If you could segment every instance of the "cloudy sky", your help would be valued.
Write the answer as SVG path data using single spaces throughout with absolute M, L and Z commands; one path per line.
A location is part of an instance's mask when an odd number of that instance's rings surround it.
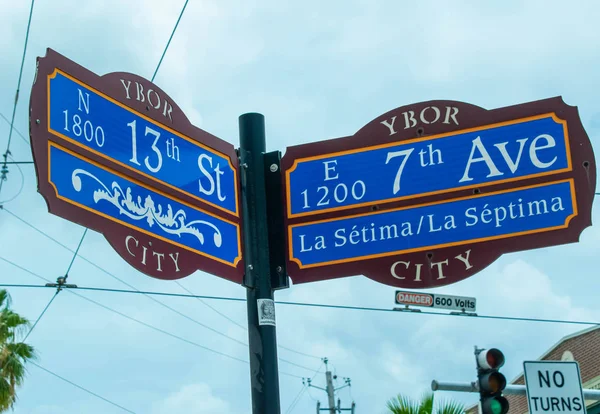
M 465 101 L 488 109 L 557 96 L 576 106 L 597 154 L 600 150 L 600 110 L 596 99 L 600 86 L 600 4 L 594 1 L 508 1 L 498 2 L 452 1 L 241 1 L 191 0 L 155 81 L 178 104 L 194 124 L 238 146 L 238 115 L 255 110 L 266 115 L 268 150 L 352 134 L 375 117 L 399 106 L 432 99 Z M 209 301 L 94 292 L 60 293 L 28 339 L 39 351 L 39 365 L 135 413 L 168 414 L 250 413 L 250 382 L 248 360 L 245 303 Z M 399 392 L 416 397 L 428 390 L 432 379 L 467 382 L 474 379 L 473 345 L 502 348 L 507 358 L 506 375 L 512 379 L 521 372 L 523 360 L 536 358 L 562 337 L 587 326 L 277 306 L 280 369 L 281 406 L 284 413 L 303 387 L 300 377 L 312 377 L 320 366 L 320 357 L 328 357 L 341 385 L 345 376 L 352 379 L 352 388 L 339 391 L 344 406 L 356 400 L 357 413 L 385 413 L 385 401 Z M 11 149 L 15 161 L 31 160 L 28 132 L 28 104 L 36 60 L 49 46 L 98 74 L 121 71 L 151 78 L 184 1 L 133 0 L 125 1 L 37 0 L 34 10 Z M 598 258 L 600 235 L 598 227 L 586 228 L 577 244 L 506 255 L 472 279 L 432 291 L 476 297 L 479 314 L 600 321 Z M 49 214 L 30 164 L 11 167 L 0 200 L 11 199 L 0 214 L 0 284 L 38 284 L 35 274 L 54 280 L 65 273 L 84 228 Z M 130 268 L 98 233 L 88 232 L 68 279 L 77 285 L 185 293 L 179 284 L 152 279 Z M 67 383 L 35 366 L 29 366 L 27 380 L 18 395 L 16 414 L 118 413 L 122 410 Z M 359 276 L 290 287 L 277 293 L 275 299 L 392 308 L 395 289 Z M 0 115 L 11 118 L 30 5 L 29 1 L 0 0 Z M 245 298 L 243 287 L 199 271 L 180 281 L 182 286 L 197 294 Z M 50 289 L 10 289 L 15 309 L 34 321 L 55 293 Z M 325 393 L 313 388 L 303 393 L 291 413 L 313 412 L 318 399 L 325 403 Z M 10 124 L 0 118 L 0 149 L 6 148 Z M 444 392 L 439 395 L 473 404 L 476 395 Z M 324 385 L 323 370 L 314 377 L 315 385 Z M 57 240 L 53 241 L 24 223 L 30 224 Z M 593 219 L 598 221 L 600 210 L 596 202 Z

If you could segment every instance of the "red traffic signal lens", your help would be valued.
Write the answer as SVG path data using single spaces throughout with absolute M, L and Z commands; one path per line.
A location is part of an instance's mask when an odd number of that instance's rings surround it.
M 485 369 L 497 369 L 504 365 L 505 360 L 503 353 L 499 350 L 495 348 L 483 350 L 477 355 L 477 362 L 479 367 Z
M 486 359 L 488 364 L 492 369 L 496 369 L 500 367 L 504 364 L 504 357 L 502 353 L 502 352 L 497 349 L 491 349 L 487 351 L 486 355 Z

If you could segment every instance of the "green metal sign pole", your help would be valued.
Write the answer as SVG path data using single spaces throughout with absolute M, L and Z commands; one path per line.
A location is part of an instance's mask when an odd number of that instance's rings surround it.
M 247 290 L 247 304 L 252 406 L 252 414 L 280 414 L 280 402 L 274 300 L 273 290 L 287 285 L 284 258 L 272 256 L 283 256 L 283 250 L 277 247 L 284 243 L 283 213 L 278 205 L 283 205 L 280 198 L 281 190 L 277 191 L 277 179 L 280 183 L 279 156 L 273 157 L 273 153 L 265 154 L 266 146 L 264 115 L 255 113 L 250 113 L 239 116 L 240 142 L 240 161 L 241 171 L 243 232 L 245 269 L 244 284 Z M 273 227 L 277 224 L 281 224 L 278 230 Z

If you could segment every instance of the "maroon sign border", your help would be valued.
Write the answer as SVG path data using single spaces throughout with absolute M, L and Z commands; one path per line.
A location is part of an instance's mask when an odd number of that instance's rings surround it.
M 540 177 L 527 178 L 514 182 L 508 182 L 476 188 L 454 189 L 451 192 L 351 208 L 297 217 L 284 217 L 289 239 L 289 226 L 298 224 L 349 216 L 464 197 L 475 194 L 483 194 L 572 178 L 574 178 L 578 215 L 571 220 L 567 229 L 557 230 L 511 238 L 481 242 L 468 246 L 454 246 L 406 254 L 399 257 L 386 257 L 300 269 L 296 263 L 290 260 L 290 245 L 286 253 L 288 272 L 294 284 L 352 276 L 363 275 L 382 283 L 402 288 L 430 288 L 454 283 L 474 275 L 495 261 L 503 254 L 513 252 L 577 242 L 582 231 L 591 224 L 591 211 L 596 183 L 596 165 L 592 146 L 582 124 L 576 107 L 567 105 L 560 96 L 521 104 L 488 110 L 468 103 L 448 100 L 432 100 L 398 107 L 383 114 L 368 123 L 351 136 L 288 147 L 282 159 L 282 174 L 286 174 L 296 159 L 358 149 L 368 146 L 402 142 L 420 137 L 442 134 L 546 114 L 551 114 L 566 122 L 573 170 Z M 459 127 L 451 123 L 420 124 L 404 129 L 399 129 L 396 134 L 390 136 L 388 128 L 381 123 L 409 111 L 413 111 L 416 119 L 421 111 L 432 106 L 439 108 L 457 107 L 460 118 Z M 400 270 L 407 272 L 402 280 L 391 276 L 390 268 L 395 262 Z M 436 271 L 440 269 L 438 262 L 448 260 L 443 277 Z M 461 260 L 454 260 L 458 255 L 464 259 L 466 254 L 470 255 L 469 269 Z M 287 200 L 287 181 L 283 179 L 283 193 Z
M 121 241 L 128 235 L 133 235 L 138 242 L 138 246 L 145 246 L 144 255 L 156 252 L 172 250 L 175 246 L 72 205 L 59 199 L 48 178 L 48 141 L 54 142 L 61 146 L 97 163 L 112 171 L 166 194 L 170 197 L 201 209 L 212 215 L 236 224 L 240 230 L 239 247 L 243 252 L 243 240 L 241 240 L 241 184 L 239 178 L 239 166 L 237 154 L 233 145 L 207 132 L 192 125 L 181 109 L 171 97 L 157 85 L 137 75 L 125 72 L 112 72 L 102 76 L 96 74 L 48 47 L 45 57 L 37 57 L 37 68 L 30 98 L 30 139 L 38 185 L 38 191 L 44 198 L 51 213 L 103 234 L 119 255 L 135 268 L 152 277 L 168 280 L 186 277 L 198 269 L 241 284 L 243 275 L 244 263 L 243 258 L 233 267 L 198 254 L 179 248 L 180 255 L 177 265 L 179 271 L 173 275 L 150 270 L 146 263 L 140 264 L 141 254 L 135 257 Z M 147 116 L 161 125 L 166 125 L 160 111 L 155 111 L 145 103 L 123 96 L 120 80 L 124 78 L 151 87 L 172 105 L 173 124 L 167 126 L 190 139 L 223 154 L 234 165 L 237 191 L 237 209 L 239 217 L 201 201 L 183 192 L 176 191 L 161 182 L 146 177 L 141 173 L 124 167 L 49 132 L 48 125 L 48 97 L 47 78 L 54 73 L 55 69 L 59 69 L 89 86 L 109 96 L 123 105 Z

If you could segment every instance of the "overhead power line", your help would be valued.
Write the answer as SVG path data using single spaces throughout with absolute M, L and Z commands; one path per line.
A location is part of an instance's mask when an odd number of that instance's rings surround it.
M 57 290 L 39 316 L 26 335 L 21 342 L 25 342 L 39 322 L 50 306 L 53 302 L 54 300 L 57 296 L 59 292 L 59 290 Z
M 28 42 L 35 0 L 32 0 L 30 8 L 23 51 L 16 91 L 14 102 L 11 121 L 9 122 L 10 126 L 7 145 L 5 153 L 3 155 L 4 158 L 2 168 L 0 172 L 0 193 L 2 188 L 3 183 L 6 179 L 6 175 L 8 171 L 6 162 L 8 161 L 7 159 L 10 154 L 10 148 L 12 137 L 14 123 L 18 101 L 24 65 Z
M 144 295 L 150 300 L 188 320 L 217 334 L 247 347 L 247 344 L 213 328 L 181 312 L 149 295 Z M 75 253 L 75 251 L 48 234 L 27 221 L 18 216 L 5 207 L 3 210 L 21 222 L 62 247 L 70 252 Z M 77 257 L 86 262 L 107 275 L 134 290 L 140 292 L 137 288 L 78 253 Z M 204 302 L 201 298 L 196 298 L 217 313 L 243 329 L 246 329 L 210 305 Z M 317 359 L 321 358 L 295 350 L 280 344 L 281 348 L 300 355 Z M 280 357 L 280 361 L 292 365 L 298 365 L 298 364 Z M 180 287 L 192 295 L 194 294 L 179 282 L 175 281 Z M 302 368 L 313 371 L 312 369 L 303 366 Z M 246 299 L 239 299 L 245 302 Z
M 247 331 L 247 327 L 240 324 L 226 315 L 222 313 L 200 298 L 198 297 L 197 299 L 206 306 L 211 309 L 218 314 L 243 330 Z M 288 347 L 281 344 L 279 344 L 278 347 L 299 355 L 316 359 L 323 359 L 317 356 L 305 353 Z M 195 294 L 187 288 L 180 283 L 179 281 L 175 281 L 176 284 L 191 295 L 195 297 Z M 280 359 L 280 360 L 285 362 L 285 360 Z
M 186 1 L 182 9 L 179 17 L 175 24 L 170 36 L 169 40 L 163 51 L 162 56 L 156 68 L 152 77 L 151 82 L 153 82 L 168 48 L 184 12 L 188 2 L 188 0 Z M 78 250 L 74 254 L 73 258 L 71 261 L 71 266 L 77 255 L 77 253 L 87 234 L 87 228 L 86 228 L 79 242 Z M 1 180 L 0 182 L 0 191 L 1 189 Z M 11 133 L 12 131 L 12 123 L 11 125 Z M 9 137 L 9 145 L 10 143 L 10 135 Z M 33 7 L 33 0 L 32 2 L 32 9 Z M 14 118 L 14 112 L 13 114 L 13 120 Z M 6 161 L 6 156 L 5 159 Z
M 174 27 L 167 43 L 164 49 L 158 64 L 151 79 L 151 82 L 154 82 L 154 80 L 161 65 L 167 51 L 170 45 L 172 39 L 177 29 L 187 5 L 189 0 L 186 0 L 183 6 L 179 16 Z
M 250 362 L 228 354 L 205 346 L 147 323 L 116 310 L 108 306 L 82 295 L 75 291 L 75 288 L 62 288 L 64 290 L 100 307 L 139 324 L 155 331 L 166 335 L 186 343 L 213 353 L 247 364 Z M 28 274 L 46 282 L 51 282 L 51 280 L 44 277 L 7 259 L 0 257 L 1 260 L 23 271 Z M 21 288 L 27 288 L 38 287 L 49 288 L 49 286 L 43 285 L 27 285 L 23 284 L 7 285 L 0 284 L 0 287 Z M 302 378 L 301 376 L 281 371 L 280 374 L 295 378 Z M 301 367 L 312 372 L 312 368 Z M 135 292 L 139 291 L 131 291 Z
M 285 412 L 285 414 L 288 414 L 292 412 L 295 408 L 303 394 L 308 390 L 310 395 L 309 386 L 306 385 L 304 377 L 303 380 L 303 386 L 292 402 L 288 408 Z M 313 380 L 320 371 L 324 364 L 325 359 L 323 358 L 321 363 L 310 380 L 311 381 Z
M 584 321 L 553 319 L 491 315 L 448 313 L 425 311 L 410 312 L 411 315 L 429 315 L 453 317 L 466 317 L 469 319 L 487 319 L 517 321 L 564 324 L 585 325 L 600 325 L 600 322 L 592 321 Z M 95 291 L 132 294 L 139 294 L 163 296 L 187 298 L 198 298 L 214 300 L 233 301 L 243 302 L 246 299 L 219 296 L 197 295 L 181 294 L 165 292 L 140 291 L 92 287 L 86 287 L 78 286 L 76 290 Z M 276 304 L 281 305 L 305 307 L 312 307 L 345 310 L 379 312 L 404 313 L 393 309 L 385 308 L 366 307 L 346 305 L 336 305 L 316 303 L 283 301 L 275 301 Z M 12 284 L 0 284 L 0 287 L 25 288 L 46 288 L 46 286 L 40 285 Z M 1 257 L 0 259 L 12 264 L 11 262 Z
M 27 144 L 29 144 L 29 142 L 27 138 L 15 127 L 13 125 L 11 128 L 11 122 L 4 114 L 0 112 L 0 117 L 4 119 L 14 132 L 16 132 L 19 137 Z M 30 162 L 33 163 L 33 161 Z
M 20 186 L 16 194 L 9 198 L 5 200 L 0 201 L 0 207 L 4 204 L 14 200 L 20 195 L 23 190 L 25 182 L 25 179 L 24 174 L 19 164 L 23 164 L 21 162 L 17 162 L 11 161 L 10 162 L 6 162 L 6 164 L 15 164 L 19 172 L 19 173 L 21 180 Z M 10 160 L 14 158 L 10 155 L 9 154 Z
M 135 412 L 128 409 L 122 406 L 83 387 L 55 373 L 51 371 L 32 361 L 27 362 L 31 364 L 44 371 L 65 382 L 87 393 L 108 403 L 124 411 L 132 414 L 136 414 Z

